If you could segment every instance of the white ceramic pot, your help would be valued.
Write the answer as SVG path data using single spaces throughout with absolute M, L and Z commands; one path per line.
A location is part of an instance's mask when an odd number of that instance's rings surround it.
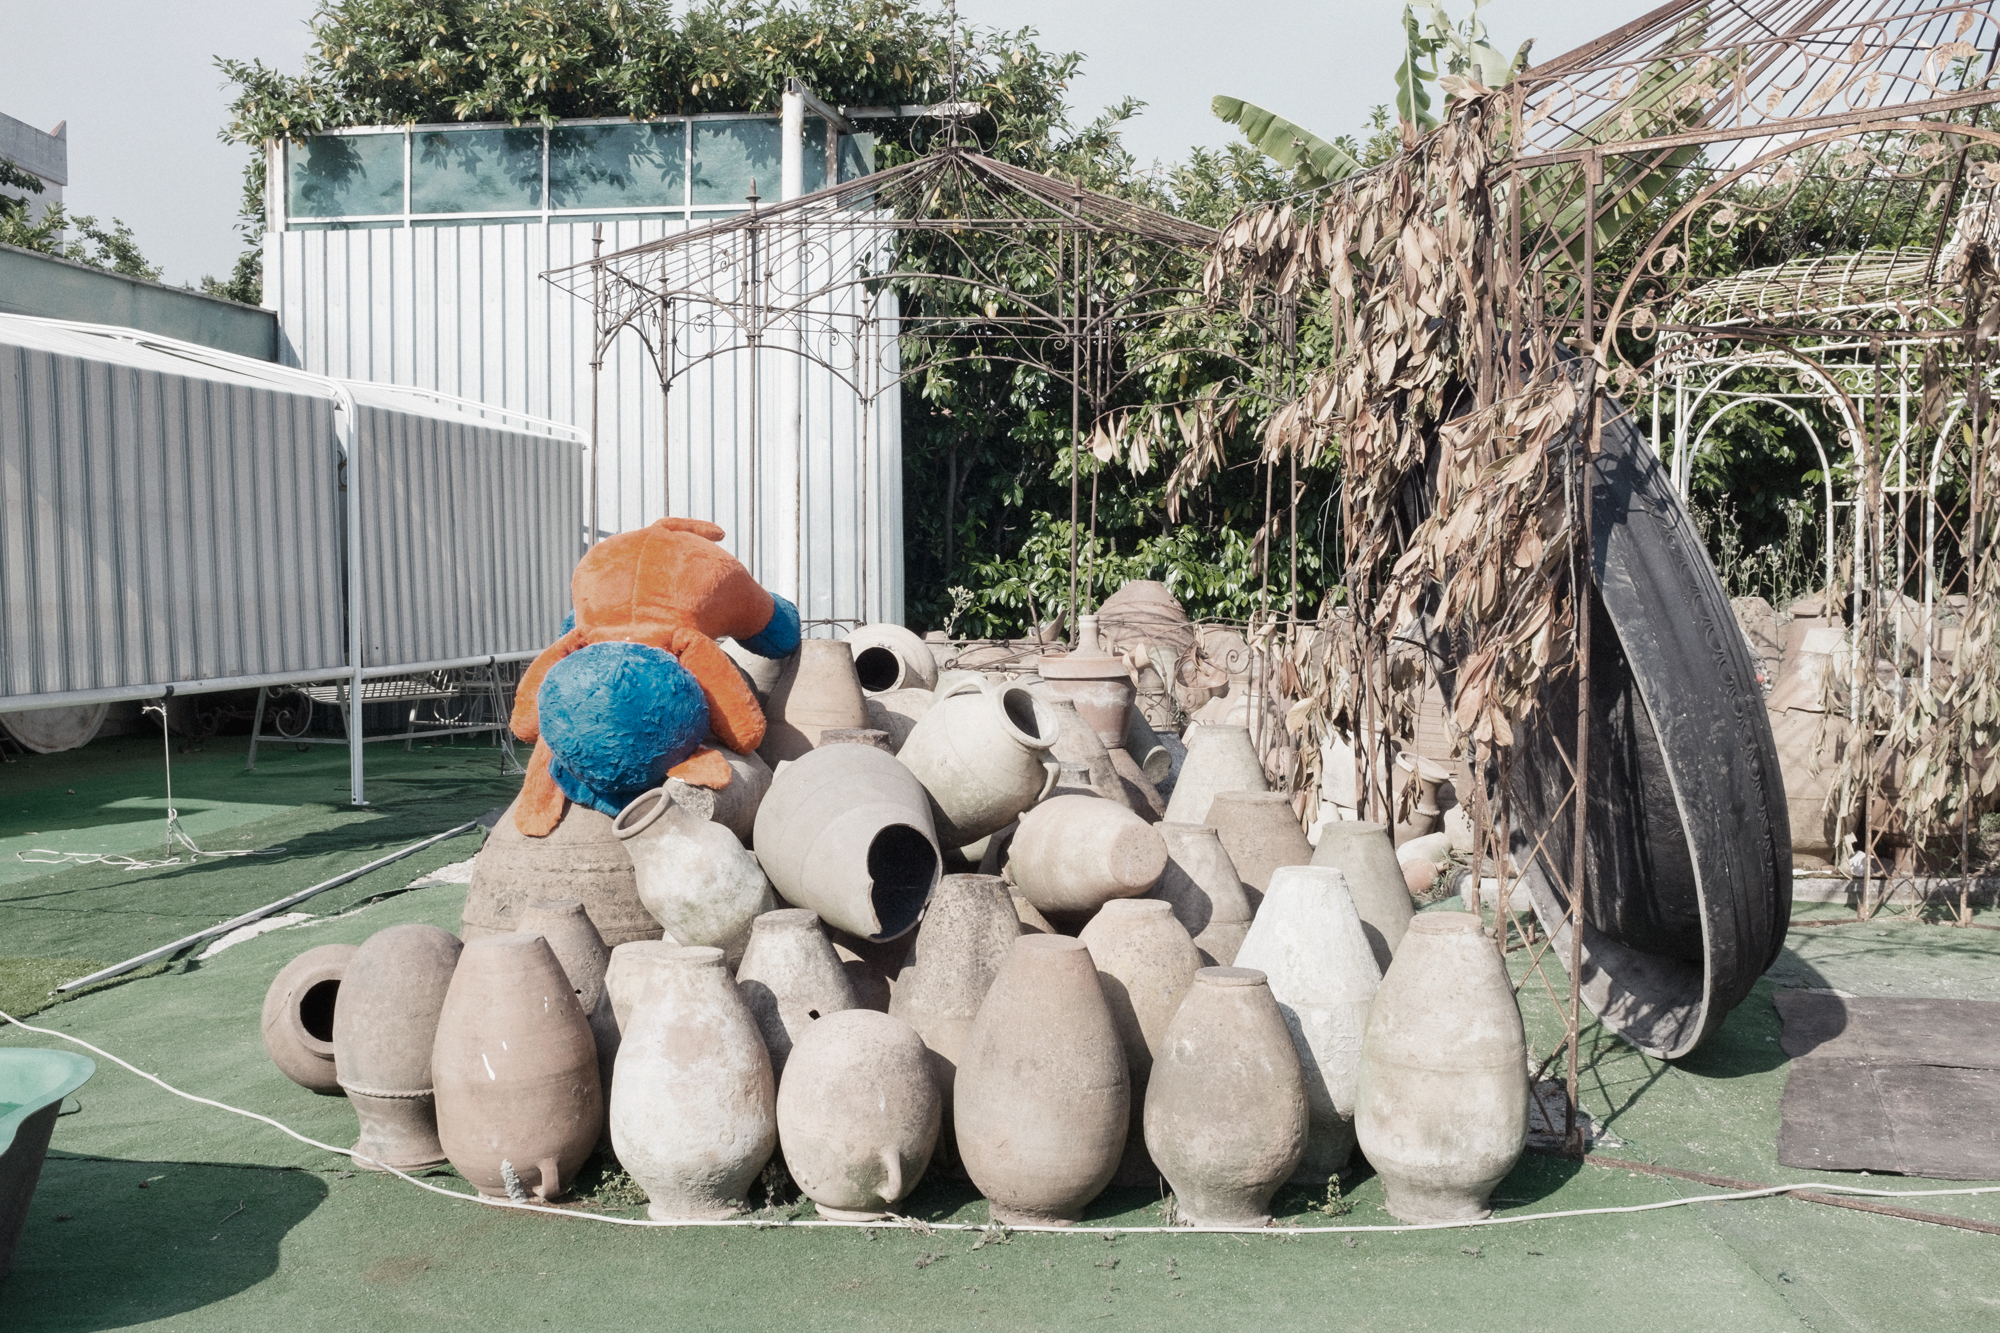
M 1164 816 L 1166 821 L 1199 824 L 1209 823 L 1209 807 L 1216 795 L 1225 791 L 1263 792 L 1269 789 L 1262 764 L 1244 726 L 1204 725 L 1191 729 L 1187 739 L 1187 753 Z
M 936 660 L 929 647 L 920 637 L 902 626 L 886 623 L 873 623 L 861 627 L 847 634 L 846 641 L 854 656 L 858 681 L 865 692 L 871 695 L 903 689 L 933 689 L 938 682 Z
M 612 827 L 632 859 L 640 899 L 670 937 L 684 946 L 714 946 L 724 949 L 732 962 L 741 958 L 755 917 L 778 906 L 764 872 L 729 829 L 677 804 L 661 788 L 643 793 L 621 811 Z
M 1024 688 L 1003 683 L 984 688 L 964 681 L 940 697 L 914 727 L 896 755 L 930 793 L 938 838 L 946 846 L 963 847 L 1004 827 L 1046 795 L 1061 771 L 1048 752 L 1056 740 L 1057 724 L 1053 710 Z

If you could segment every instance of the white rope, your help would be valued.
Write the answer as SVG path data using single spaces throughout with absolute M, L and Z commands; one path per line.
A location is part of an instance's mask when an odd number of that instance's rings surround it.
M 1802 1183 L 1680 1198 L 1645 1204 L 1575 1209 L 1422 1224 L 1240 1228 L 1189 1226 L 1074 1226 L 1024 1225 L 1003 1227 L 1005 1231 L 1098 1236 L 1117 1234 L 1246 1234 L 1292 1236 L 1347 1234 L 1394 1234 L 1507 1225 L 1544 1220 L 1640 1213 L 1695 1204 L 1741 1201 L 1803 1191 L 1883 1198 L 1926 1198 L 2000 1193 L 2000 1186 L 1926 1190 L 1880 1190 L 1833 1183 Z M 640 1228 L 697 1227 L 737 1227 L 807 1229 L 905 1229 L 920 1233 L 938 1231 L 991 1232 L 997 1224 L 930 1222 L 893 1215 L 878 1222 L 746 1218 L 663 1221 L 615 1217 L 468 1194 L 435 1185 L 364 1157 L 369 1168 L 381 1169 L 416 1187 L 457 1201 L 510 1210 Z M 323 1143 L 262 1114 L 185 1092 L 84 1040 L 56 1030 L 32 1026 L 0 1010 L 0 1022 L 75 1044 L 186 1100 L 265 1123 L 300 1142 L 344 1157 L 355 1158 L 354 1150 Z

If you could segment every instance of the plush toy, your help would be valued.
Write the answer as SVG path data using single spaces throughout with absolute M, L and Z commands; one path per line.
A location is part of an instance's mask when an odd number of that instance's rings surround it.
M 517 737 L 536 744 L 514 820 L 521 833 L 539 838 L 555 830 L 569 800 L 611 814 L 668 775 L 705 787 L 724 788 L 732 776 L 725 759 L 701 743 L 711 733 L 732 750 L 749 753 L 762 743 L 766 723 L 755 695 L 715 639 L 727 635 L 758 655 L 780 659 L 797 650 L 801 630 L 796 606 L 759 586 L 742 564 L 717 545 L 724 530 L 706 521 L 665 517 L 646 528 L 605 539 L 584 555 L 572 576 L 573 625 L 537 657 L 519 686 L 510 726 Z

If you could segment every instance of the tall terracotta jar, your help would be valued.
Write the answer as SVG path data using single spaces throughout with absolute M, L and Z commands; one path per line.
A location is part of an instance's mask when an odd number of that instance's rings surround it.
M 1203 965 L 1196 946 L 1167 903 L 1155 898 L 1111 900 L 1091 918 L 1077 937 L 1088 947 L 1126 1056 L 1131 1085 L 1131 1119 L 1120 1167 L 1113 1183 L 1123 1186 L 1153 1186 L 1159 1176 L 1147 1152 L 1142 1124 L 1147 1083 L 1170 1024 Z
M 1058 935 L 1022 935 L 1014 943 L 968 1034 L 953 1089 L 958 1153 L 972 1181 L 989 1200 L 994 1220 L 1007 1224 L 1073 1224 L 1117 1172 L 1128 1127 L 1131 1094 L 1125 1054 L 1087 947 L 1080 940 Z
M 331 944 L 305 950 L 279 971 L 267 991 L 261 1014 L 261 1031 L 268 1054 L 283 1074 L 302 1087 L 324 1095 L 341 1095 L 336 1068 L 333 1042 L 335 1017 L 342 980 L 356 951 L 356 945 Z
M 1100 645 L 1097 619 L 1093 614 L 1078 617 L 1079 643 L 1074 652 L 1045 655 L 1038 659 L 1037 671 L 1056 693 L 1071 699 L 1107 749 L 1124 746 L 1127 720 L 1136 689 L 1130 672 L 1122 659 L 1104 651 Z
M 754 846 L 762 868 L 786 903 L 815 910 L 830 926 L 872 940 L 891 940 L 913 929 L 942 871 L 942 861 L 928 795 L 917 778 L 892 755 L 868 746 L 842 745 L 812 750 L 779 771 L 757 815 Z
M 618 815 L 612 827 L 631 858 L 640 899 L 668 936 L 682 945 L 722 947 L 730 960 L 740 959 L 756 917 L 777 905 L 764 871 L 728 828 L 703 818 L 669 798 L 664 789 L 653 789 L 632 800 Z
M 1057 795 L 1025 813 L 1009 849 L 1008 874 L 1023 896 L 1045 913 L 1091 913 L 1114 898 L 1143 896 L 1158 883 L 1166 867 L 1166 847 L 1157 830 L 1121 805 L 1092 795 Z
M 519 933 L 474 941 L 466 946 L 440 1015 L 433 1055 L 439 1137 L 455 1169 L 487 1197 L 558 1199 L 588 1157 L 603 1131 L 605 1111 L 593 1037 L 576 995 L 553 952 L 541 935 Z
M 1166 821 L 1199 824 L 1210 824 L 1209 806 L 1220 791 L 1267 791 L 1269 786 L 1260 760 L 1245 726 L 1204 725 L 1191 729 L 1187 738 L 1187 754 L 1165 813 Z
M 787 658 L 765 705 L 767 733 L 758 754 L 775 769 L 782 761 L 798 759 L 819 744 L 820 733 L 827 728 L 866 728 L 869 724 L 862 688 L 856 673 L 854 655 L 846 643 L 826 639 L 804 639 L 793 657 Z
M 862 626 L 850 632 L 845 641 L 854 658 L 858 681 L 865 692 L 871 695 L 906 689 L 930 690 L 936 686 L 938 670 L 935 657 L 922 639 L 903 626 L 879 622 Z
M 436 1122 L 431 1056 L 439 1017 L 463 946 L 458 938 L 432 925 L 409 923 L 380 930 L 358 948 L 346 971 L 335 1016 L 333 1040 L 337 1077 L 360 1119 L 360 1136 L 355 1148 L 355 1165 L 371 1170 L 378 1164 L 408 1170 L 445 1161 Z
M 774 1077 L 781 1079 L 794 1043 L 815 1022 L 831 1014 L 858 1007 L 854 992 L 817 915 L 804 909 L 787 907 L 762 914 L 753 924 L 748 945 L 735 972 L 738 989 L 755 1020 L 771 1058 Z
M 473 874 L 462 915 L 461 934 L 466 941 L 517 930 L 520 910 L 530 901 L 550 896 L 551 889 L 580 901 L 609 948 L 632 940 L 661 938 L 661 927 L 639 898 L 631 859 L 612 829 L 612 817 L 570 802 L 555 830 L 543 838 L 529 838 L 515 827 L 512 804 L 500 818 L 474 860 Z
M 1526 1143 L 1528 1093 L 1525 1041 L 1521 1017 L 1505 967 L 1476 915 L 1428 911 L 1415 917 L 1374 1002 L 1361 1049 L 1356 1125 L 1360 1148 L 1385 1182 L 1389 1212 L 1408 1223 L 1487 1217 L 1491 1192 L 1516 1164 Z
M 611 1139 L 619 1161 L 649 1195 L 649 1215 L 657 1221 L 722 1219 L 742 1209 L 745 1194 L 776 1148 L 775 1089 L 770 1058 L 755 1021 L 726 970 L 719 948 L 679 949 L 656 968 L 626 1027 L 615 1073 L 610 1114 Z
M 780 1146 L 793 1179 L 827 1219 L 861 1221 L 880 1219 L 915 1188 L 929 1165 L 940 1132 L 941 1098 L 930 1072 L 925 1044 L 909 1026 L 888 1015 L 858 1009 L 828 1015 L 799 1036 L 779 1085 L 776 1112 Z
M 1386 827 L 1366 821 L 1335 820 L 1324 825 L 1311 864 L 1342 871 L 1380 969 L 1386 973 L 1415 913 L 1407 881 Z
M 1271 889 L 1238 955 L 1238 965 L 1263 971 L 1290 1031 L 1304 1074 L 1310 1117 L 1308 1141 L 1295 1176 L 1300 1182 L 1320 1186 L 1347 1166 L 1355 1141 L 1354 1120 L 1362 1035 L 1381 978 L 1340 872 L 1317 867 L 1285 867 L 1274 873 Z
M 985 687 L 967 681 L 942 694 L 911 731 L 896 755 L 928 791 L 940 843 L 961 848 L 1006 826 L 1043 797 L 1054 784 L 1060 768 L 1048 753 L 1058 734 L 1055 713 L 1024 687 L 1003 683 Z
M 1253 919 L 1250 905 L 1237 872 L 1214 827 L 1163 822 L 1155 826 L 1167 848 L 1168 862 L 1153 895 L 1167 902 L 1204 957 L 1206 966 L 1231 966 Z
M 555 899 L 532 903 L 522 914 L 522 933 L 542 935 L 568 977 L 589 1023 L 597 1055 L 601 1086 L 607 1087 L 619 1037 L 605 982 L 611 954 L 579 903 L 572 899 Z
M 1190 1225 L 1259 1228 L 1270 1222 L 1270 1198 L 1293 1174 L 1306 1144 L 1309 1108 L 1301 1066 L 1283 1016 L 1263 974 L 1247 967 L 1202 968 L 1169 1026 L 1153 1069 L 1144 1106 L 1145 1137 L 1154 1161 L 1173 1189 L 1177 1211 Z
M 1281 792 L 1219 792 L 1210 805 L 1205 823 L 1217 829 L 1219 837 L 1247 891 L 1254 911 L 1275 870 L 1285 866 L 1301 866 L 1311 863 L 1314 849 L 1306 837 L 1293 810 L 1290 798 Z

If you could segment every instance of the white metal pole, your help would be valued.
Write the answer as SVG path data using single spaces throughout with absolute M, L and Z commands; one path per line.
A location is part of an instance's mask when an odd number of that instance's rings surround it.
M 353 806 L 368 805 L 365 795 L 363 703 L 364 657 L 364 610 L 362 544 L 363 509 L 361 503 L 360 462 L 358 455 L 358 414 L 354 400 L 345 387 L 335 384 L 335 438 L 345 465 L 346 497 L 346 607 L 348 638 L 348 669 L 346 723 L 350 762 L 350 799 Z
M 801 333 L 801 310 L 803 241 L 793 230 L 773 249 L 772 260 L 776 281 L 774 294 L 789 307 L 775 328 L 777 348 L 776 461 L 775 490 L 778 497 L 774 581 L 777 590 L 803 608 L 806 600 L 802 594 L 802 423 L 803 349 Z M 795 80 L 788 83 L 781 105 L 781 202 L 795 200 L 803 194 L 805 89 Z

